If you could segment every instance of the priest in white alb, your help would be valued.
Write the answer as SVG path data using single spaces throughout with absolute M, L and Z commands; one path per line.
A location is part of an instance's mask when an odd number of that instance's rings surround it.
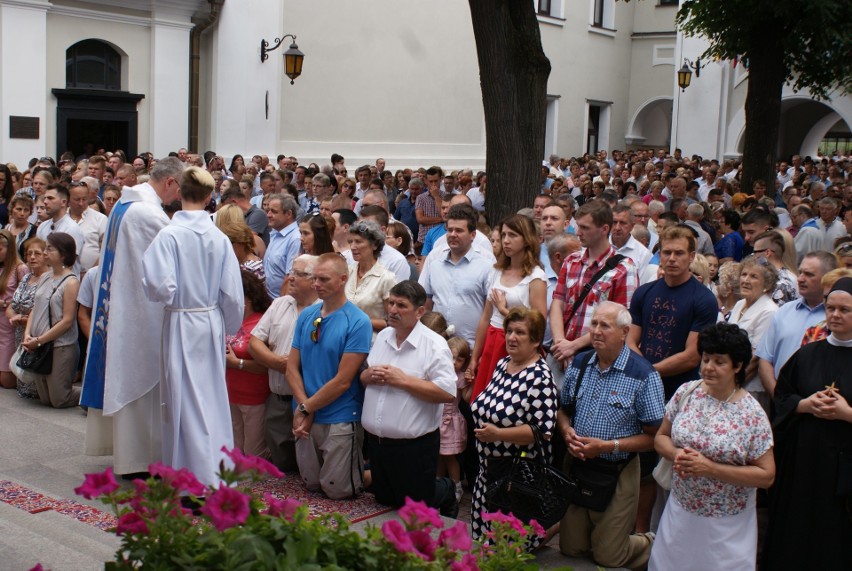
M 204 207 L 209 201 L 214 185 L 213 177 L 206 171 L 197 167 L 188 167 L 180 180 L 182 210 L 176 212 L 169 226 L 162 230 L 144 254 L 143 269 L 146 294 L 150 300 L 164 304 L 160 386 L 163 426 L 163 463 L 176 469 L 189 468 L 203 484 L 217 486 L 220 481 L 217 475 L 220 461 L 228 462 L 221 447 L 233 448 L 233 435 L 225 376 L 225 335 L 236 333 L 242 323 L 245 303 L 239 265 L 229 239 L 214 225 Z
M 81 405 L 88 407 L 86 435 L 86 453 L 92 455 L 114 455 L 114 472 L 128 478 L 143 476 L 150 464 L 162 458 L 159 380 L 160 345 L 163 303 L 148 301 L 142 285 L 142 255 L 160 231 L 168 225 L 169 220 L 162 208 L 162 202 L 171 203 L 178 198 L 178 184 L 185 165 L 174 158 L 158 161 L 147 182 L 133 187 L 125 187 L 108 220 L 99 267 L 82 393 Z

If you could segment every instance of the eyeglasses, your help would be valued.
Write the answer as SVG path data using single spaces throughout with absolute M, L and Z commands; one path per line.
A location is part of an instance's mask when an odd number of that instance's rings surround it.
M 295 277 L 303 279 L 309 279 L 312 277 L 310 273 L 296 270 L 291 270 L 291 274 Z
M 849 242 L 842 244 L 835 249 L 835 253 L 841 256 L 847 256 L 852 255 L 852 242 Z
M 314 329 L 311 333 L 311 340 L 315 343 L 317 343 L 319 338 L 320 332 L 320 327 L 323 320 L 321 316 L 316 318 L 313 322 Z

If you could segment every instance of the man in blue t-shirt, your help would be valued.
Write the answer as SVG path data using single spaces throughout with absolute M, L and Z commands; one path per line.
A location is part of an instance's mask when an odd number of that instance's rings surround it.
M 369 317 L 346 298 L 344 291 L 348 273 L 344 259 L 335 253 L 321 255 L 313 273 L 314 287 L 322 304 L 305 308 L 298 318 L 287 368 L 287 380 L 293 393 L 294 414 L 293 431 L 296 438 L 296 454 L 300 474 L 310 491 L 322 490 L 330 499 L 341 499 L 354 496 L 362 490 L 363 470 L 361 414 L 363 391 L 357 375 L 370 350 L 372 327 Z
M 695 256 L 696 239 L 690 229 L 677 226 L 666 229 L 660 237 L 660 267 L 664 273 L 663 277 L 639 287 L 631 301 L 630 310 L 633 321 L 630 333 L 629 344 L 651 362 L 662 378 L 666 400 L 670 399 L 679 386 L 686 381 L 697 379 L 700 357 L 697 347 L 698 333 L 718 320 L 718 305 L 715 297 L 709 289 L 694 278 L 689 268 Z

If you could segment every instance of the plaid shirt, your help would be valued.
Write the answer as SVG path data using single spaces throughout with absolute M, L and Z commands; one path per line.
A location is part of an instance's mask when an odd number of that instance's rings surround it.
M 597 354 L 593 355 L 587 366 L 577 395 L 576 412 L 572 424 L 578 436 L 597 438 L 606 441 L 625 438 L 643 433 L 643 426 L 660 426 L 664 413 L 664 393 L 660 376 L 648 361 L 625 345 L 612 365 L 604 371 L 599 370 Z M 567 370 L 560 396 L 560 405 L 565 406 L 573 399 L 574 389 L 582 362 L 588 355 L 588 351 L 576 356 Z M 621 452 L 617 454 L 605 453 L 600 456 L 606 460 L 617 461 L 627 459 L 630 453 Z
M 616 253 L 611 245 L 604 254 L 595 260 L 589 260 L 588 249 L 571 254 L 565 261 L 560 271 L 557 284 L 552 298 L 563 301 L 565 306 L 564 325 L 565 339 L 574 340 L 588 332 L 594 306 L 601 301 L 610 301 L 628 306 L 638 285 L 638 277 L 636 268 L 630 258 L 625 258 L 614 268 L 605 274 L 593 285 L 591 290 L 580 305 L 574 315 L 570 315 L 571 308 L 585 285 L 603 266 L 610 257 Z
M 415 204 L 415 209 L 421 209 L 425 217 L 441 217 L 441 212 L 437 205 L 435 200 L 427 190 L 424 190 L 417 198 Z M 434 224 L 426 225 L 420 224 L 417 242 L 424 243 L 426 235 L 429 230 L 440 224 Z

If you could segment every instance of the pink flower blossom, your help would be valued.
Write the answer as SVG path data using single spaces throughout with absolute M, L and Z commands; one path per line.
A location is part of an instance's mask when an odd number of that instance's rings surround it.
M 116 529 L 116 533 L 119 535 L 123 535 L 142 534 L 147 535 L 149 531 L 147 524 L 141 516 L 135 512 L 129 512 L 124 514 L 119 518 Z
M 187 468 L 176 469 L 158 462 L 149 466 L 149 471 L 153 476 L 158 476 L 165 482 L 178 491 L 185 491 L 192 495 L 199 496 L 205 495 L 207 488 L 199 482 L 193 473 Z
M 94 473 L 85 475 L 85 479 L 82 485 L 74 489 L 76 493 L 90 500 L 96 497 L 114 492 L 120 487 L 116 480 L 115 480 L 112 467 L 108 467 L 103 473 Z
M 439 536 L 438 541 L 440 545 L 452 551 L 468 551 L 472 546 L 472 540 L 465 523 L 459 521 L 453 526 L 442 531 Z
M 493 522 L 506 524 L 517 531 L 523 538 L 527 535 L 527 531 L 524 527 L 523 523 L 514 516 L 510 514 L 507 515 L 502 513 L 499 509 L 497 513 L 484 513 L 482 517 L 484 521 L 493 521 Z
M 44 571 L 44 569 L 41 563 L 37 563 L 34 567 L 29 570 L 30 571 Z
M 414 546 L 411 538 L 406 530 L 400 522 L 395 520 L 388 520 L 382 526 L 382 532 L 385 537 L 398 551 L 403 553 L 414 552 Z
M 238 475 L 246 472 L 255 471 L 260 474 L 267 474 L 277 478 L 281 478 L 285 475 L 270 462 L 264 459 L 254 456 L 246 455 L 237 448 L 229 451 L 224 445 L 221 449 L 231 460 L 234 464 L 234 470 Z
M 277 517 L 283 516 L 287 521 L 293 521 L 293 518 L 298 508 L 302 506 L 302 503 L 291 498 L 285 498 L 283 501 L 268 493 L 264 494 L 264 499 L 269 506 L 267 512 L 270 516 Z
M 479 571 L 477 560 L 475 555 L 471 553 L 467 553 L 462 557 L 461 561 L 454 562 L 450 567 L 451 571 Z
M 434 560 L 434 555 L 437 544 L 432 538 L 430 532 L 426 530 L 413 530 L 408 531 L 408 535 L 412 542 L 414 549 L 413 553 L 424 560 L 430 561 Z
M 532 529 L 534 534 L 541 537 L 545 537 L 546 531 L 535 519 L 530 519 L 529 525 Z
M 438 529 L 442 528 L 444 524 L 437 510 L 429 507 L 423 502 L 417 502 L 406 496 L 405 505 L 397 511 L 399 516 L 409 530 L 424 529 L 431 525 Z
M 223 531 L 233 526 L 243 524 L 250 514 L 249 496 L 227 486 L 221 483 L 219 488 L 209 496 L 200 511 L 209 517 L 211 522 L 218 531 Z

